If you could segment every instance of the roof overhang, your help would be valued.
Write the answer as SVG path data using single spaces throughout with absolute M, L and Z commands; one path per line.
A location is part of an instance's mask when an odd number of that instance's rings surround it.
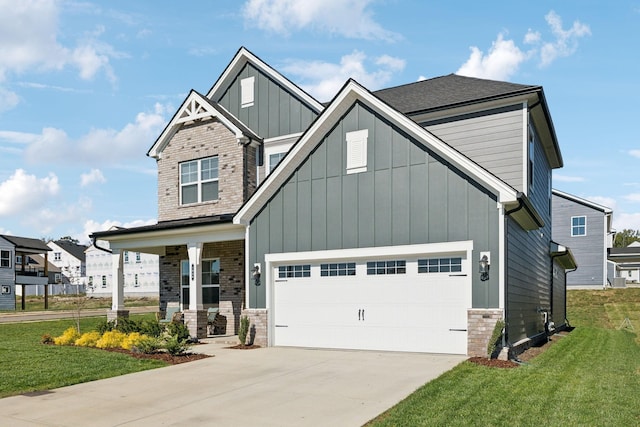
M 569 248 L 559 244 L 551 240 L 550 245 L 550 253 L 553 259 L 561 266 L 566 270 L 575 270 L 578 266 L 574 256 Z
M 510 202 L 505 204 L 505 215 L 512 218 L 524 229 L 529 231 L 538 229 L 544 226 L 544 221 L 536 210 L 527 196 L 520 192 L 519 191 L 515 202 Z
M 93 233 L 89 236 L 97 248 L 104 249 L 95 244 L 97 240 L 109 241 L 110 250 L 125 250 L 164 255 L 166 246 L 176 246 L 188 244 L 207 243 L 226 241 L 241 240 L 245 238 L 245 228 L 232 223 L 230 215 L 199 218 L 185 220 L 161 222 L 155 225 L 98 232 Z
M 286 181 L 295 170 L 311 153 L 342 117 L 356 102 L 360 102 L 380 115 L 437 155 L 455 166 L 495 195 L 499 203 L 517 202 L 517 191 L 507 184 L 422 127 L 405 115 L 394 109 L 353 80 L 349 80 L 323 112 L 312 124 L 275 169 L 237 213 L 234 218 L 234 223 L 247 225 Z
M 607 257 L 609 261 L 615 262 L 619 264 L 630 263 L 640 263 L 640 247 L 625 247 L 623 248 L 608 248 L 607 250 L 608 252 Z
M 228 87 L 229 82 L 249 63 L 273 80 L 287 89 L 318 114 L 324 109 L 323 105 L 307 93 L 248 50 L 244 47 L 241 47 L 225 70 L 207 94 L 208 98 L 215 101 L 220 99 Z

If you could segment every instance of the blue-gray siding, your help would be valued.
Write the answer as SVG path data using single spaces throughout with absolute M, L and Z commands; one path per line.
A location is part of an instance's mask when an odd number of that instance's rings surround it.
M 0 310 L 15 310 L 15 288 L 14 284 L 15 280 L 15 273 L 14 268 L 0 268 L 0 285 L 9 286 L 11 287 L 11 294 L 4 294 L 0 293 Z M 11 252 L 11 263 L 13 264 L 15 260 L 14 245 L 0 237 L 0 250 L 7 250 Z
M 552 266 L 550 254 L 551 226 L 549 176 L 551 172 L 541 144 L 537 140 L 535 149 L 534 186 L 528 197 L 545 223 L 544 227 L 531 231 L 524 231 L 512 218 L 507 218 L 507 262 L 506 266 L 507 278 L 506 300 L 507 314 L 507 331 L 509 342 L 514 343 L 524 338 L 533 336 L 544 331 L 543 317 L 538 309 L 551 309 L 551 286 Z
M 563 267 L 554 262 L 553 290 L 552 305 L 552 317 L 551 317 L 557 328 L 566 323 L 566 282 L 567 274 Z
M 316 117 L 317 113 L 286 89 L 262 73 L 250 64 L 247 64 L 241 71 L 221 97 L 218 102 L 246 125 L 263 138 L 270 138 L 302 132 L 307 129 Z M 254 97 L 254 106 L 241 108 L 240 101 L 240 81 L 245 78 L 255 76 Z
M 421 123 L 424 127 L 473 160 L 506 182 L 519 191 L 524 191 L 523 174 L 523 145 L 524 135 L 523 104 L 516 104 L 511 106 Z
M 567 286 L 592 286 L 600 289 L 606 284 L 605 269 L 606 256 L 605 241 L 605 223 L 604 212 L 554 194 L 553 199 L 553 240 L 570 248 L 578 265 L 578 269 L 567 276 Z M 571 220 L 572 216 L 585 216 L 587 227 L 585 236 L 571 237 Z
M 499 271 L 498 246 L 498 227 L 499 215 L 495 196 L 487 192 L 454 167 L 434 155 L 364 106 L 357 103 L 325 137 L 306 160 L 279 190 L 273 198 L 253 220 L 250 226 L 250 266 L 255 262 L 264 263 L 264 255 L 268 253 L 357 248 L 468 240 L 474 240 L 473 266 L 481 251 L 489 251 L 493 254 L 491 270 Z M 346 175 L 346 132 L 369 129 L 367 172 Z M 477 308 L 498 308 L 498 274 L 493 274 L 488 282 L 480 282 L 478 274 L 473 274 L 472 305 Z M 265 307 L 265 286 L 249 288 L 250 308 Z

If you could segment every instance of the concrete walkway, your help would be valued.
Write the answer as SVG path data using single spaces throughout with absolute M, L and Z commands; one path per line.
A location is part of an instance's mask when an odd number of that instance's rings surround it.
M 0 426 L 191 426 L 359 426 L 400 401 L 420 386 L 455 366 L 467 358 L 462 356 L 404 353 L 326 350 L 276 347 L 247 350 L 232 350 L 225 341 L 207 340 L 207 344 L 195 346 L 193 350 L 215 356 L 206 359 L 43 392 L 0 399 Z

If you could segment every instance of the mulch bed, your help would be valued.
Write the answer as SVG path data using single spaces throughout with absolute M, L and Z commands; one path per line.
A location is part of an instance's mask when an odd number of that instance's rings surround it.
M 239 349 L 241 350 L 256 349 L 261 347 L 258 345 L 253 344 L 251 345 L 240 344 L 228 347 L 225 348 L 232 349 Z
M 178 355 L 174 355 L 164 352 L 158 352 L 149 354 L 132 352 L 131 351 L 119 348 L 112 348 L 104 350 L 114 352 L 125 354 L 138 359 L 148 359 L 161 360 L 172 365 L 189 362 L 211 357 L 210 355 L 194 353 L 186 353 Z

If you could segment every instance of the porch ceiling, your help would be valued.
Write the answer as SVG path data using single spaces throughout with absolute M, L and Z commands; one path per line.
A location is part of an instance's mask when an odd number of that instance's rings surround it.
M 640 263 L 640 247 L 627 247 L 623 248 L 608 248 L 608 260 L 618 263 Z

